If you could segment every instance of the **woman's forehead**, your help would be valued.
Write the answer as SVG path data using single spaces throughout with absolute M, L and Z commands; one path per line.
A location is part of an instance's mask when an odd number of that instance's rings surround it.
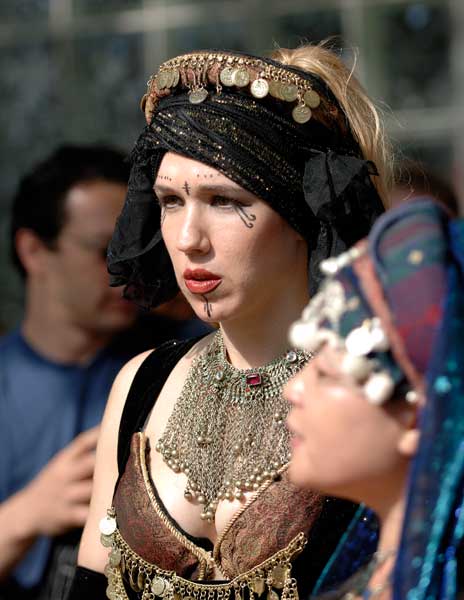
M 196 175 L 199 177 L 222 179 L 232 182 L 231 180 L 218 170 L 204 163 L 194 159 L 186 157 L 176 153 L 168 152 L 164 156 L 161 162 L 158 172 L 157 180 L 167 174 L 174 176 L 182 175 L 187 176 Z
M 209 192 L 217 194 L 234 192 L 260 200 L 260 198 L 216 169 L 202 162 L 177 154 L 169 152 L 163 158 L 158 171 L 154 186 L 157 191 L 181 187 L 186 191 L 188 189 L 195 189 L 206 193 Z

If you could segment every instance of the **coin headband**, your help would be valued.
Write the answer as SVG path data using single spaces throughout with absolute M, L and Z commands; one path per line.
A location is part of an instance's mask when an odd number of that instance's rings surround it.
M 139 137 L 131 154 L 131 172 L 127 199 L 108 250 L 108 265 L 111 286 L 125 285 L 125 295 L 143 306 L 155 306 L 172 298 L 179 290 L 159 226 L 161 215 L 153 196 L 153 185 L 165 153 L 170 152 L 208 165 L 267 203 L 307 241 L 309 253 L 308 267 L 310 292 L 314 293 L 321 279 L 318 267 L 320 261 L 345 249 L 366 235 L 376 217 L 384 210 L 371 178 L 377 172 L 374 165 L 366 159 L 352 133 L 346 116 L 328 85 L 319 77 L 268 59 L 213 51 L 186 55 L 167 61 L 149 81 L 149 94 L 142 102 L 149 122 Z M 286 101 L 268 94 L 259 100 L 249 92 L 257 79 L 264 79 L 272 91 L 275 82 L 286 83 Z M 313 91 L 314 117 L 303 125 L 294 120 L 294 109 L 310 99 L 308 91 Z M 224 86 L 229 67 L 234 71 L 245 70 L 250 80 L 247 86 Z M 297 98 L 291 102 L 289 92 L 297 88 Z M 233 79 L 239 83 L 245 82 L 242 75 Z M 200 96 L 205 96 L 201 102 L 191 102 Z
M 149 125 L 160 99 L 180 90 L 188 90 L 189 101 L 193 104 L 200 104 L 207 99 L 212 88 L 218 95 L 226 88 L 248 91 L 255 99 L 262 99 L 269 96 L 288 103 L 292 106 L 291 116 L 295 122 L 301 124 L 307 123 L 311 119 L 313 111 L 325 104 L 323 95 L 314 88 L 327 87 L 314 76 L 308 74 L 304 76 L 300 70 L 280 65 L 274 61 L 242 54 L 204 52 L 182 55 L 169 60 L 162 64 L 157 73 L 150 78 L 147 84 L 147 92 L 143 97 L 140 106 Z M 337 102 L 331 97 L 332 103 Z

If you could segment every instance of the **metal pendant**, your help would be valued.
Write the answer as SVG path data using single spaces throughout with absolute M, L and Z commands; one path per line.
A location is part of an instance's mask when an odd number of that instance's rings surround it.
M 269 86 L 268 82 L 264 79 L 260 78 L 252 82 L 250 89 L 252 95 L 256 98 L 263 98 L 268 95 L 269 91 Z
M 179 82 L 180 78 L 180 73 L 178 69 L 173 69 L 172 72 L 172 80 L 170 86 L 172 88 L 177 86 Z
M 189 95 L 189 99 L 190 103 L 195 104 L 200 104 L 205 101 L 208 96 L 208 94 L 207 90 L 203 88 L 198 89 L 190 92 Z
M 139 589 L 139 590 L 143 590 L 145 582 L 145 574 L 143 571 L 139 571 L 137 578 L 137 585 Z
M 251 581 L 249 586 L 251 590 L 259 596 L 263 594 L 265 590 L 266 586 L 265 583 L 265 579 L 260 577 L 256 577 Z
M 288 576 L 288 568 L 280 565 L 278 565 L 271 571 L 272 585 L 277 589 L 282 589 L 285 585 L 286 580 Z
M 298 89 L 296 85 L 291 83 L 284 83 L 281 88 L 281 94 L 284 100 L 288 102 L 292 102 L 296 100 L 298 97 Z
M 281 94 L 281 84 L 279 81 L 275 80 L 271 80 L 269 83 L 269 94 L 275 98 L 282 100 L 283 98 Z
M 320 103 L 320 97 L 318 93 L 313 90 L 309 90 L 304 94 L 303 99 L 305 104 L 312 109 L 314 109 L 318 107 Z
M 250 81 L 250 79 L 249 74 L 247 70 L 242 68 L 242 69 L 235 69 L 232 75 L 233 84 L 238 87 L 244 87 L 248 85 Z
M 159 577 L 155 577 L 152 581 L 151 585 L 151 589 L 154 595 L 161 597 L 165 596 L 166 588 L 166 582 L 163 578 Z
M 226 67 L 221 71 L 220 76 L 220 81 L 224 86 L 229 87 L 233 85 L 234 85 L 232 77 L 234 70 L 232 67 Z
M 136 592 L 140 592 L 143 588 L 139 587 L 138 576 L 139 575 L 138 570 L 136 565 L 134 565 L 130 572 L 129 577 L 129 583 L 131 588 Z
M 295 121 L 300 124 L 303 124 L 307 122 L 311 119 L 312 113 L 311 109 L 307 105 L 302 104 L 295 107 L 292 112 L 292 116 Z
M 117 527 L 116 519 L 114 517 L 106 516 L 100 520 L 99 525 L 99 529 L 101 533 L 108 536 L 113 534 L 115 531 Z
M 102 533 L 100 536 L 100 539 L 101 543 L 103 546 L 108 548 L 112 546 L 113 542 L 113 535 L 107 535 Z
M 120 565 L 121 559 L 122 554 L 120 549 L 116 547 L 117 548 L 113 548 L 109 556 L 109 562 L 111 566 L 112 567 L 114 568 Z
M 157 85 L 159 89 L 163 89 L 167 87 L 171 79 L 171 77 L 170 72 L 166 71 L 161 71 L 158 75 L 156 79 Z

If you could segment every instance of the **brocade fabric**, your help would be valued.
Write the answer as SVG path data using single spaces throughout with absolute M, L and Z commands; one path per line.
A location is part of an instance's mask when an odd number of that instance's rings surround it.
M 299 532 L 308 533 L 322 509 L 323 498 L 314 492 L 297 489 L 289 480 L 285 472 L 280 480 L 273 483 L 236 517 L 217 549 L 221 569 L 231 578 L 248 571 L 288 545 Z M 198 560 L 165 525 L 154 509 L 146 488 L 146 484 L 143 476 L 141 460 L 150 461 L 148 448 L 144 458 L 141 449 L 142 433 L 135 433 L 132 440 L 130 456 L 113 498 L 113 504 L 117 514 L 119 531 L 132 550 L 148 561 L 163 569 L 174 571 L 181 577 L 196 580 Z M 164 511 L 157 494 L 158 508 Z M 153 481 L 149 484 L 154 488 Z

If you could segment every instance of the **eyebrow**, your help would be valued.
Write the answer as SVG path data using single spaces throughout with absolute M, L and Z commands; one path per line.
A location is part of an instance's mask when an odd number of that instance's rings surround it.
M 238 186 L 234 185 L 206 184 L 200 184 L 193 188 L 201 193 L 208 192 L 225 194 L 230 193 L 240 193 L 245 195 L 250 195 L 251 193 L 244 189 Z M 177 192 L 178 190 L 176 188 L 162 184 L 155 184 L 154 188 L 157 192 L 164 193 Z

